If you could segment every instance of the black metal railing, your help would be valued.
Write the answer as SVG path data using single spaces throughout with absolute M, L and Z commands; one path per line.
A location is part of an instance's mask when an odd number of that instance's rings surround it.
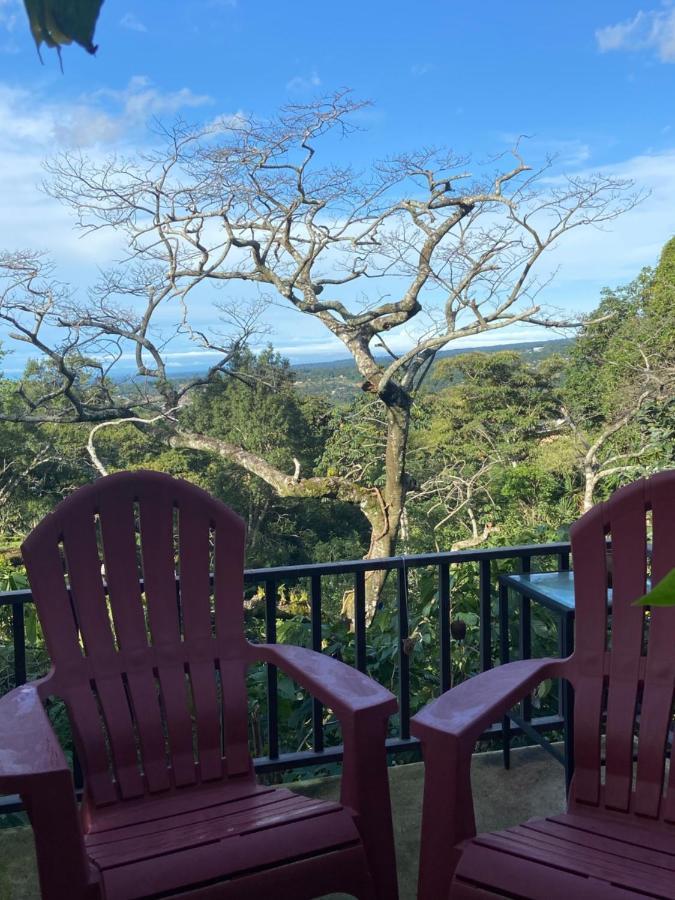
M 410 571 L 434 566 L 437 573 L 436 585 L 439 645 L 437 690 L 439 694 L 450 688 L 452 659 L 451 612 L 451 567 L 478 564 L 477 612 L 479 616 L 479 670 L 484 671 L 492 667 L 500 637 L 496 632 L 496 562 L 512 562 L 515 571 L 530 572 L 533 558 L 550 558 L 560 570 L 569 568 L 570 544 L 564 542 L 423 554 L 387 558 L 289 566 L 246 570 L 245 581 L 248 588 L 262 587 L 264 594 L 264 639 L 272 644 L 277 641 L 278 589 L 281 584 L 296 584 L 304 580 L 309 582 L 311 649 L 322 651 L 322 609 L 325 578 L 350 575 L 353 580 L 355 667 L 367 673 L 366 574 L 377 571 L 396 573 L 395 590 L 398 634 L 397 662 L 399 711 L 396 734 L 387 739 L 390 753 L 414 750 L 418 742 L 410 736 L 410 657 L 408 653 Z M 323 708 L 317 700 L 312 703 L 311 750 L 290 753 L 281 752 L 279 743 L 278 680 L 276 668 L 271 665 L 267 667 L 266 699 L 267 717 L 267 754 L 255 759 L 256 770 L 262 773 L 340 761 L 342 746 L 325 746 Z M 25 683 L 27 677 L 25 607 L 32 602 L 31 591 L 26 589 L 0 593 L 0 607 L 10 605 L 12 610 L 13 674 L 14 685 Z M 532 716 L 531 706 L 527 703 L 523 713 L 529 730 L 541 734 L 562 728 L 564 723 L 561 708 L 556 715 Z M 484 738 L 499 737 L 503 725 L 499 721 L 485 733 Z M 522 628 L 529 623 L 520 622 L 526 653 L 529 638 Z M 519 729 L 511 724 L 510 735 L 518 735 Z

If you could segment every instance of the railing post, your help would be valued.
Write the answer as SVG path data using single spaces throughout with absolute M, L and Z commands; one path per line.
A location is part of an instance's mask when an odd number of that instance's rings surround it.
M 14 670 L 15 686 L 24 685 L 27 679 L 26 658 L 25 629 L 25 612 L 23 602 L 19 601 L 12 604 L 12 631 L 14 655 Z
M 531 602 L 529 598 L 521 594 L 520 601 L 519 643 L 520 659 L 531 659 Z M 531 696 L 529 695 L 523 699 L 521 706 L 521 714 L 523 719 L 528 722 L 532 719 L 532 705 Z M 531 557 L 521 557 L 519 561 L 519 566 L 521 574 L 529 574 L 531 571 Z
M 509 595 L 508 586 L 500 580 L 499 585 L 499 629 L 500 651 L 500 664 L 505 666 L 510 660 L 509 606 Z M 508 714 L 502 719 L 502 748 L 504 768 L 510 769 L 510 759 L 511 721 Z
M 268 663 L 267 668 L 267 707 L 268 729 L 268 754 L 271 759 L 279 758 L 278 734 L 278 705 L 277 682 L 277 667 Z M 266 643 L 276 643 L 276 612 L 277 592 L 275 579 L 266 579 L 265 584 L 265 607 Z
M 400 727 L 399 732 L 401 739 L 408 739 L 410 735 L 409 725 L 410 717 L 408 636 L 409 638 L 409 624 L 407 600 L 408 594 L 407 569 L 404 558 L 400 558 L 399 562 L 397 588 L 399 639 L 399 705 Z
M 481 559 L 479 563 L 479 604 L 480 620 L 479 624 L 480 654 L 480 666 L 482 672 L 492 668 L 492 599 L 490 559 Z
M 365 577 L 364 571 L 357 571 L 355 574 L 355 591 L 354 595 L 355 603 L 355 621 L 356 659 L 356 668 L 360 671 L 365 673 L 367 666 L 366 629 Z
M 440 684 L 442 693 L 446 692 L 451 686 L 452 680 L 451 662 L 450 601 L 450 584 L 449 567 L 446 563 L 438 566 L 439 584 L 439 621 L 440 643 Z
M 322 608 L 321 577 L 319 573 L 312 573 L 310 581 L 311 621 L 312 635 L 312 649 L 321 653 L 322 645 Z M 312 717 L 313 751 L 319 753 L 324 751 L 323 714 L 323 704 L 313 697 L 312 702 Z

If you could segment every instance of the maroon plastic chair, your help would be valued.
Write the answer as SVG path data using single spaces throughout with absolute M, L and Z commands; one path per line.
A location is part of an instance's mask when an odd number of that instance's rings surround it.
M 339 890 L 361 898 L 396 899 L 397 885 L 385 751 L 386 721 L 397 705 L 393 695 L 361 673 L 333 659 L 300 647 L 249 644 L 243 633 L 244 524 L 229 509 L 197 487 L 162 474 L 144 471 L 111 475 L 75 492 L 34 530 L 22 547 L 53 667 L 45 679 L 13 690 L 0 701 L 0 792 L 21 794 L 33 825 L 42 894 L 48 900 L 90 900 L 175 896 L 195 898 L 308 898 Z M 341 803 L 325 802 L 256 783 L 248 748 L 246 666 L 259 661 L 276 664 L 337 714 L 343 728 L 344 754 Z M 42 706 L 50 695 L 65 700 L 85 778 L 84 796 L 79 810 L 67 763 Z
M 412 732 L 422 740 L 425 763 L 425 783 L 418 898 L 425 900 L 503 896 L 552 900 L 574 898 L 675 897 L 675 766 L 665 767 L 672 721 L 675 668 L 675 608 L 654 608 L 649 615 L 631 603 L 646 592 L 648 523 L 651 516 L 653 548 L 650 577 L 654 585 L 675 567 L 675 472 L 665 472 L 618 490 L 609 501 L 592 509 L 574 525 L 571 532 L 576 600 L 576 646 L 571 658 L 516 661 L 469 679 L 430 704 L 412 720 Z M 478 736 L 546 678 L 567 677 L 574 688 L 574 775 L 570 786 L 567 812 L 495 833 L 476 835 L 470 779 L 471 754 Z M 609 616 L 606 538 L 612 541 L 613 572 L 612 605 Z M 634 769 L 634 744 L 637 748 L 637 764 Z

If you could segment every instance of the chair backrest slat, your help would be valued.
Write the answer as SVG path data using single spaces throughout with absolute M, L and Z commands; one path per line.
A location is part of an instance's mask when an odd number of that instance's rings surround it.
M 49 686 L 66 701 L 86 779 L 88 803 L 104 804 L 252 771 L 247 742 L 246 644 L 243 632 L 243 522 L 228 509 L 196 487 L 162 474 L 140 471 L 108 476 L 74 493 L 37 527 L 24 544 L 24 556 L 54 667 Z M 215 542 L 215 588 L 209 580 Z
M 120 651 L 126 655 L 138 650 L 145 650 L 149 644 L 143 609 L 136 535 L 136 526 L 133 505 L 125 495 L 106 495 L 99 508 L 105 574 L 113 620 Z
M 640 740 L 638 752 L 635 811 L 640 815 L 653 817 L 662 816 L 671 821 L 675 819 L 674 767 L 671 768 L 665 808 L 662 807 L 663 783 L 667 743 L 672 728 L 673 698 L 675 675 L 675 617 L 673 609 L 656 607 L 650 612 L 649 640 L 640 727 Z M 670 471 L 650 477 L 649 483 L 653 533 L 651 571 L 651 578 L 654 586 L 675 567 L 675 478 Z
M 139 499 L 141 535 L 141 555 L 151 643 L 155 647 L 174 647 L 180 639 L 180 628 L 175 565 L 174 528 L 174 501 L 170 491 L 160 485 L 158 490 L 144 494 Z
M 63 523 L 62 538 L 73 609 L 81 633 L 84 650 L 94 673 L 107 671 L 115 655 L 115 640 L 112 622 L 107 609 L 107 600 L 101 568 L 102 564 L 97 541 L 94 515 L 85 509 L 78 509 Z
M 159 686 L 151 669 L 143 668 L 138 670 L 128 671 L 126 677 L 126 684 L 134 721 L 138 735 L 139 749 L 147 790 L 152 793 L 163 791 L 171 786 L 170 774 L 168 764 L 167 743 L 158 692 Z
M 628 810 L 632 789 L 633 767 L 633 749 L 643 631 L 644 608 L 632 604 L 646 592 L 646 553 L 647 543 L 644 481 L 639 481 L 618 491 L 612 499 L 611 511 L 612 583 L 611 648 L 607 695 L 606 730 L 606 771 L 604 802 L 606 806 L 624 812 Z
M 116 781 L 123 799 L 129 799 L 141 796 L 144 792 L 137 752 L 137 742 L 132 718 L 121 672 L 96 679 L 93 685 L 100 707 L 105 729 L 109 739 Z M 72 705 L 70 691 L 65 698 Z
M 208 781 L 222 776 L 221 719 L 217 693 L 217 644 L 215 640 L 215 612 L 211 610 L 210 553 L 211 521 L 203 515 L 197 504 L 189 501 L 181 504 L 178 514 L 180 580 L 180 604 L 183 622 L 184 638 L 191 659 L 187 676 L 193 698 L 201 778 Z
M 607 586 L 608 582 L 605 532 L 601 508 L 594 508 L 570 530 L 573 544 L 576 614 L 574 665 L 576 670 L 574 715 L 575 719 L 574 742 L 575 773 L 574 778 L 574 793 L 579 803 L 598 804 L 600 795 L 601 723 L 603 692 L 603 674 L 607 629 Z
M 86 787 L 88 798 L 96 805 L 104 805 L 116 802 L 120 797 L 113 775 L 109 743 L 101 721 L 100 711 L 88 679 L 76 680 L 61 692 L 67 701 L 71 715 L 72 732 L 81 766 L 87 777 Z
M 178 513 L 180 581 L 180 605 L 182 613 L 184 637 L 185 642 L 194 646 L 197 650 L 212 643 L 213 634 L 210 604 L 210 557 L 209 550 L 210 522 L 193 502 L 181 503 Z
M 244 593 L 244 569 L 239 569 L 232 564 L 243 552 L 243 532 L 237 534 L 231 530 L 216 527 L 214 535 L 214 590 L 216 613 L 216 635 L 220 650 L 220 684 L 225 721 L 226 753 L 226 766 L 229 775 L 240 775 L 250 770 L 251 764 L 248 748 L 247 710 L 248 704 L 245 680 L 245 667 L 242 663 L 243 654 L 241 648 L 244 637 L 244 619 L 243 604 L 238 600 Z
M 35 597 L 49 596 L 51 601 L 40 610 L 40 618 L 47 647 L 53 666 L 59 661 L 65 666 L 77 667 L 78 662 L 82 668 L 83 650 L 79 640 L 79 632 L 65 576 L 64 562 L 60 550 L 61 535 L 57 534 L 54 540 L 44 542 L 38 545 L 26 543 L 23 547 L 23 556 L 30 575 L 30 583 Z

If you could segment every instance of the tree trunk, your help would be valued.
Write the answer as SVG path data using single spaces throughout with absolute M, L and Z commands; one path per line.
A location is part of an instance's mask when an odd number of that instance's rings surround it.
M 387 557 L 395 555 L 401 520 L 404 511 L 407 489 L 407 483 L 405 471 L 406 453 L 410 420 L 410 409 L 393 406 L 387 409 L 387 435 L 385 455 L 385 483 L 383 489 L 378 491 L 378 496 L 381 502 L 381 514 L 378 521 L 369 519 L 371 526 L 371 540 L 366 559 Z M 375 571 L 368 574 L 366 581 L 366 620 L 369 625 L 376 613 L 387 574 L 385 571 Z
M 582 512 L 586 512 L 593 507 L 593 500 L 594 492 L 597 482 L 596 474 L 592 466 L 588 465 L 584 465 L 584 488 L 582 502 Z

